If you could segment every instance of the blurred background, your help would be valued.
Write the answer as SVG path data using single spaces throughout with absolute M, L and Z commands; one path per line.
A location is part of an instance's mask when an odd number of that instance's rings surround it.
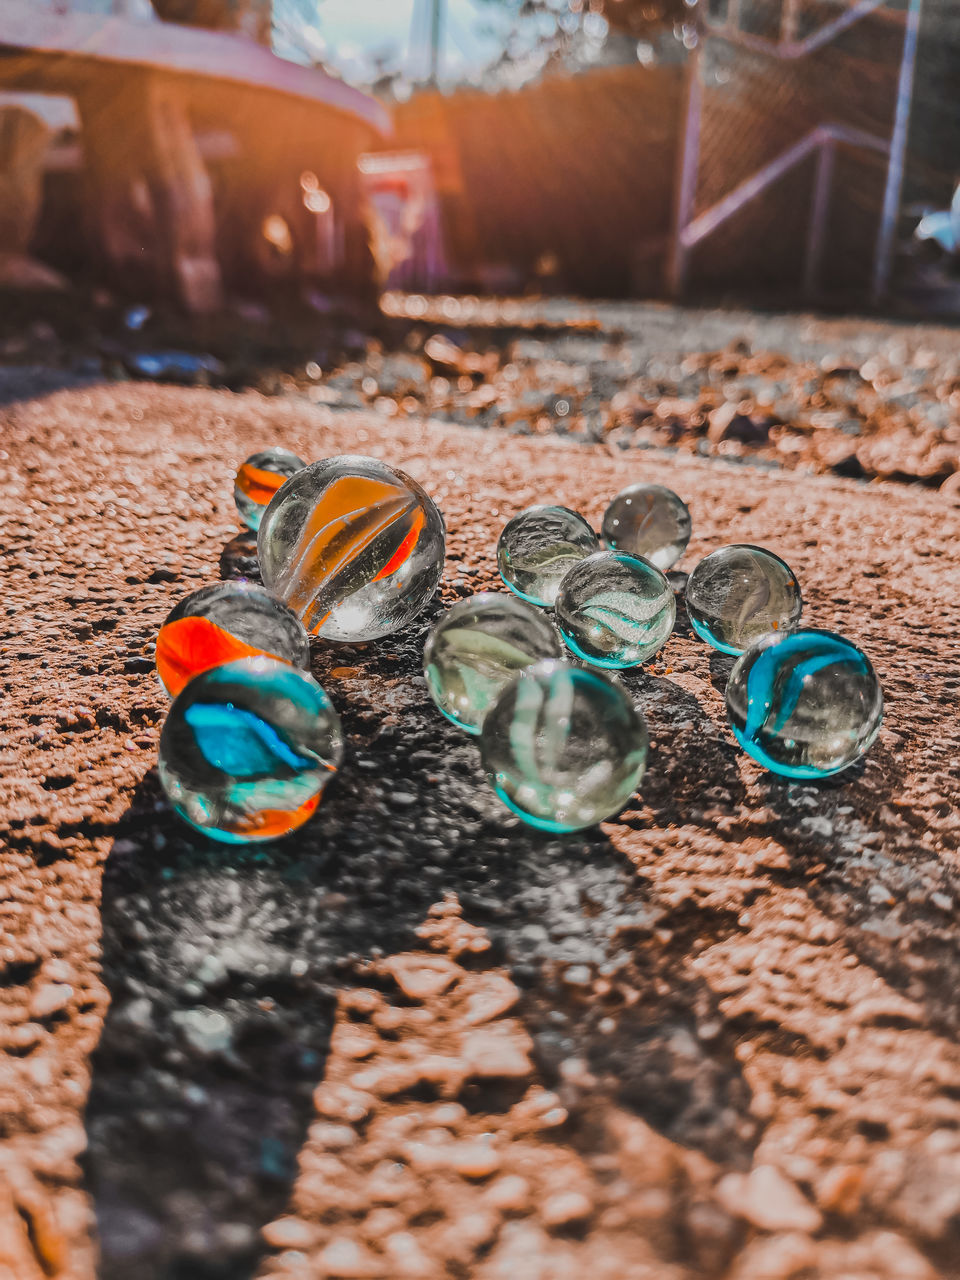
M 960 295 L 955 269 L 960 211 L 952 205 L 960 164 L 960 6 L 948 0 L 312 0 L 0 0 L 0 287 L 16 295 L 67 294 L 100 312 L 118 308 L 128 331 L 158 305 L 186 315 L 263 319 L 263 308 L 304 308 L 316 314 L 375 299 L 381 291 L 700 300 L 956 315 Z

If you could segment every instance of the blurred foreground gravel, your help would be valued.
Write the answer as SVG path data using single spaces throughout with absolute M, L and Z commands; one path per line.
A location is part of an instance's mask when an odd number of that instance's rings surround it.
M 958 932 L 960 593 L 959 508 L 931 489 L 726 465 L 718 460 L 473 430 L 281 395 L 97 383 L 11 402 L 0 413 L 3 569 L 0 842 L 0 1278 L 92 1280 L 99 1235 L 102 1280 L 243 1280 L 248 1277 L 516 1280 L 720 1280 L 919 1280 L 960 1275 L 960 936 Z M 653 664 L 624 680 L 649 720 L 654 750 L 641 793 L 623 815 L 596 832 L 558 841 L 519 826 L 480 780 L 476 747 L 433 710 L 419 668 L 425 629 L 446 603 L 495 586 L 494 540 L 507 517 L 532 501 L 559 500 L 595 521 L 618 488 L 642 477 L 671 485 L 692 507 L 695 533 L 681 570 L 726 540 L 768 544 L 799 572 L 812 624 L 844 630 L 871 654 L 887 694 L 888 720 L 867 762 L 826 785 L 787 784 L 763 773 L 737 751 L 723 721 L 722 690 L 729 664 L 693 638 L 681 606 L 676 633 Z M 230 486 L 239 460 L 273 442 L 311 458 L 348 450 L 376 454 L 409 469 L 441 503 L 450 532 L 442 598 L 408 632 L 362 648 L 316 648 L 313 668 L 344 716 L 348 756 L 316 819 L 286 842 L 244 851 L 206 843 L 166 811 L 153 767 L 165 700 L 151 666 L 155 632 L 174 600 L 214 577 L 249 570 L 250 540 L 238 536 Z

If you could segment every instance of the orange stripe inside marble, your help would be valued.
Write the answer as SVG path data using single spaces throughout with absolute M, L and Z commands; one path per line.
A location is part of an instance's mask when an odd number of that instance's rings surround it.
M 156 663 L 162 683 L 174 698 L 193 676 L 227 662 L 242 658 L 261 656 L 278 657 L 265 650 L 247 644 L 205 617 L 184 617 L 162 626 L 157 640 Z
M 414 518 L 411 529 L 387 564 L 376 574 L 373 580 L 378 581 L 394 573 L 409 557 L 413 551 L 425 522 L 425 518 L 422 511 L 418 510 Z
M 231 830 L 237 835 L 254 835 L 261 838 L 272 838 L 281 836 L 303 824 L 317 809 L 321 796 L 317 794 L 309 799 L 295 810 L 264 809 L 232 824 Z

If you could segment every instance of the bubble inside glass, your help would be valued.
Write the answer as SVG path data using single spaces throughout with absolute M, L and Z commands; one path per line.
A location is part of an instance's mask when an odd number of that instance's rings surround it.
M 496 793 L 511 810 L 531 825 L 550 832 L 575 831 L 617 814 L 633 794 L 645 770 L 649 743 L 645 722 L 620 684 L 605 674 L 553 661 L 534 665 L 514 678 L 487 713 L 481 733 L 482 764 Z
M 309 639 L 298 617 L 258 585 L 242 581 L 224 581 L 202 588 L 180 601 L 168 615 L 158 634 L 156 648 L 156 664 L 161 683 L 172 698 L 177 695 L 191 678 L 210 668 L 245 657 L 270 656 L 304 669 L 310 667 Z
M 453 722 L 473 735 L 479 733 L 486 711 L 505 686 L 518 672 L 539 661 L 563 656 L 563 645 L 550 618 L 515 597 L 506 594 L 484 593 L 456 603 L 436 624 L 428 638 L 424 654 L 424 671 L 430 693 L 439 710 Z
M 745 751 L 766 768 L 785 777 L 799 779 L 822 778 L 848 767 L 869 749 L 880 728 L 883 710 L 882 690 L 871 664 L 861 650 L 841 636 L 824 630 L 803 630 L 781 635 L 767 634 L 746 651 L 734 665 L 726 687 L 727 714 L 735 737 Z
M 564 578 L 555 604 L 555 616 L 564 641 L 574 654 L 592 664 L 610 668 L 626 668 L 642 662 L 660 649 L 672 632 L 677 612 L 673 591 L 664 574 L 646 560 L 622 553 L 606 551 L 588 557 L 572 568 Z
M 602 537 L 608 547 L 644 558 L 661 570 L 667 570 L 680 559 L 689 542 L 692 527 L 689 509 L 674 491 L 658 484 L 635 484 L 625 489 L 615 497 L 606 510 L 602 523 Z
M 572 565 L 601 548 L 599 539 L 587 521 L 576 512 L 561 506 L 542 505 L 526 509 L 510 520 L 501 532 L 497 549 L 498 568 L 505 584 L 524 600 L 540 607 L 553 606 L 562 577 Z
M 798 580 L 787 564 L 769 550 L 749 545 L 737 544 L 720 548 L 698 563 L 688 578 L 685 590 L 686 607 L 692 627 L 701 638 L 722 652 L 738 655 L 762 635 L 772 632 L 793 630 L 801 618 L 802 598 Z
M 322 791 L 341 763 L 343 748 L 339 717 L 322 688 L 310 675 L 270 658 L 246 658 L 214 668 L 197 676 L 174 701 L 162 731 L 159 750 L 159 779 L 176 812 L 192 826 L 212 838 L 229 843 L 245 843 L 273 839 L 297 829 L 317 809 Z
M 436 590 L 443 569 L 445 541 L 443 522 L 437 507 L 417 482 L 377 459 L 343 455 L 311 464 L 287 482 L 265 511 L 258 537 L 258 551 L 263 582 L 300 617 L 308 631 L 331 641 L 365 642 L 396 631 L 420 612 Z
M 286 480 L 304 467 L 304 462 L 294 454 L 280 447 L 273 447 L 252 455 L 239 467 L 234 484 L 234 497 L 241 520 L 250 530 L 257 531 L 265 508 Z

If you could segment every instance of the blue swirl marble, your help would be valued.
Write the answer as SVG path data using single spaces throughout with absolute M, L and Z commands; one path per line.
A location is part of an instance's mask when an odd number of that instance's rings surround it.
M 267 656 L 237 660 L 203 672 L 190 681 L 174 701 L 161 735 L 159 765 L 161 782 L 176 811 L 192 826 L 215 839 L 235 843 L 274 839 L 297 828 L 315 811 L 322 791 L 343 758 L 339 717 L 322 688 L 307 673 Z
M 851 642 L 833 632 L 812 629 L 765 636 L 744 652 L 733 668 L 726 689 L 727 714 L 734 736 L 747 753 L 768 769 L 783 776 L 798 779 L 824 778 L 850 766 L 869 749 L 882 723 L 883 699 L 878 679 L 867 657 Z

